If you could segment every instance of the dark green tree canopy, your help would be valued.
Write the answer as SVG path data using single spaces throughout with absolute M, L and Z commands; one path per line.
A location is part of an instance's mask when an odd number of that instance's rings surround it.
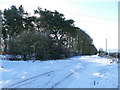
M 58 11 L 55 10 L 53 13 L 52 11 L 45 9 L 46 10 L 42 10 L 41 8 L 38 8 L 38 10 L 35 10 L 35 14 L 39 14 L 41 16 L 37 18 L 37 23 L 38 21 L 37 25 L 39 28 L 39 26 L 46 29 L 47 30 L 51 31 L 49 32 L 56 35 L 57 33 L 61 34 L 58 32 L 70 33 L 72 35 L 77 31 L 75 30 L 79 28 L 77 27 L 75 27 L 74 24 L 74 20 L 71 19 L 67 20 L 65 18 L 63 14 L 58 12 Z
M 7 37 L 8 34 L 9 35 L 10 39 L 12 36 L 17 36 L 19 33 L 23 31 L 27 28 L 27 30 L 29 26 L 33 26 L 33 24 L 31 22 L 33 21 L 32 17 L 29 17 L 27 12 L 25 12 L 23 6 L 22 5 L 17 8 L 16 6 L 12 5 L 11 8 L 5 9 L 3 12 L 3 16 L 4 16 L 2 20 L 3 22 L 3 29 L 2 30 L 5 35 L 6 33 L 7 35 L 6 34 L 5 36 L 6 39 Z
M 26 12 L 25 11 L 22 5 L 17 8 L 17 7 L 13 5 L 9 8 L 4 10 L 3 13 L 2 24 L 2 35 L 4 40 L 4 44 L 9 53 L 13 55 L 20 55 L 22 56 L 24 60 L 29 59 L 31 59 L 33 55 L 33 49 L 31 49 L 31 45 L 35 44 L 36 51 L 36 55 L 37 59 L 45 60 L 46 59 L 58 59 L 62 58 L 69 57 L 82 54 L 85 55 L 89 55 L 96 54 L 97 52 L 97 50 L 93 44 L 93 39 L 84 31 L 78 27 L 76 27 L 74 23 L 75 21 L 71 19 L 66 19 L 64 15 L 64 14 L 61 13 L 55 10 L 55 11 L 39 8 L 38 9 L 34 11 L 34 13 L 40 15 L 38 16 L 28 16 L 30 15 Z

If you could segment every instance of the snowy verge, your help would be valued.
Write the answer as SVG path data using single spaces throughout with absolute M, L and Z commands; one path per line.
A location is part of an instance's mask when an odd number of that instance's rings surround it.
M 1 60 L 3 68 L 0 69 L 0 71 L 2 74 L 2 78 L 0 81 L 0 87 L 5 88 L 117 88 L 118 86 L 118 66 L 116 62 L 110 63 L 113 60 L 111 59 L 103 58 L 96 56 L 98 55 L 94 55 L 92 56 L 78 56 L 64 60 L 57 60 L 41 61 L 37 61 L 33 63 L 32 61 L 27 61 L 29 62 L 23 61 L 15 61 Z

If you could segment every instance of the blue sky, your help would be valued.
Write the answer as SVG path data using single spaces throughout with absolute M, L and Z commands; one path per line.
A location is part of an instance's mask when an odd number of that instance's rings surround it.
M 38 6 L 42 8 L 46 8 L 50 10 L 56 10 L 64 14 L 67 19 L 71 19 L 75 20 L 75 25 L 86 31 L 93 39 L 93 42 L 97 49 L 102 48 L 105 50 L 105 40 L 107 37 L 108 41 L 108 49 L 117 49 L 118 47 L 118 0 L 82 0 L 23 0 L 0 0 L 0 9 L 8 8 L 12 5 L 17 5 L 15 6 L 23 5 L 26 11 L 27 10 L 32 16 L 33 10 L 37 9 Z

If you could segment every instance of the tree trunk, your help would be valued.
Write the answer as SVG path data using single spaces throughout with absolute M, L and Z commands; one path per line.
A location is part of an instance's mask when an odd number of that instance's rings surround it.
M 26 55 L 23 55 L 23 60 L 26 61 Z

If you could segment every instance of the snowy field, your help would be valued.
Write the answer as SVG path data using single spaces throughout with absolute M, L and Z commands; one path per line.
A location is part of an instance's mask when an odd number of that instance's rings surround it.
M 110 63 L 112 59 L 108 59 L 99 57 L 96 55 L 92 56 L 79 56 L 71 58 L 65 60 L 61 60 L 53 61 L 55 60 L 45 61 L 37 61 L 33 63 L 32 61 L 27 61 L 29 62 L 23 61 L 16 61 L 0 60 L 2 63 L 3 68 L 0 68 L 0 73 L 2 73 L 2 79 L 0 79 L 0 87 L 5 88 L 118 88 L 118 66 L 116 62 L 112 63 Z

